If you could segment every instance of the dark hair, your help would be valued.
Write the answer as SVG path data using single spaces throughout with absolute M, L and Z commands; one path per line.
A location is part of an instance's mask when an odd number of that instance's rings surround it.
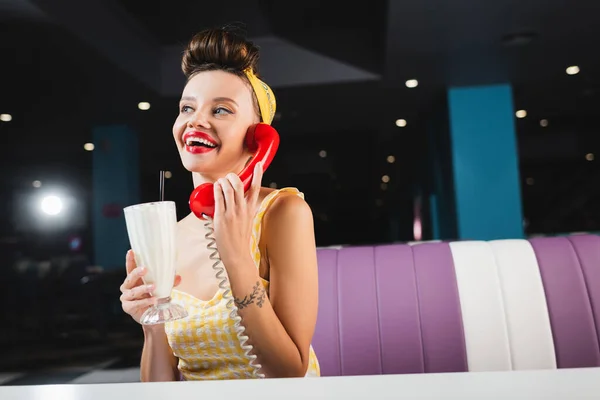
M 258 71 L 259 49 L 251 41 L 247 40 L 243 34 L 236 32 L 235 27 L 228 27 L 212 28 L 204 30 L 194 35 L 188 44 L 184 52 L 182 59 L 182 70 L 188 80 L 197 73 L 203 71 L 222 70 L 245 78 L 244 71 L 250 67 L 258 78 Z

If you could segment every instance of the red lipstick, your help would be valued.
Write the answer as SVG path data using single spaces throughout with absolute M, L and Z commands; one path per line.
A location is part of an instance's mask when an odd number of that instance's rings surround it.
M 183 138 L 184 146 L 186 151 L 193 154 L 203 154 L 211 151 L 217 148 L 218 144 L 207 134 L 203 132 L 195 131 L 184 133 Z

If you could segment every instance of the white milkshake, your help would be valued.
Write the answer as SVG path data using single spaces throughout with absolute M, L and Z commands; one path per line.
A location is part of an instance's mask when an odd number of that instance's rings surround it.
M 155 288 L 152 295 L 159 299 L 158 305 L 149 309 L 142 317 L 142 324 L 157 324 L 185 317 L 187 313 L 180 306 L 170 303 L 170 297 L 173 286 L 176 269 L 176 232 L 177 220 L 175 203 L 171 201 L 156 202 L 133 205 L 125 208 L 124 212 L 130 244 L 135 256 L 137 266 L 146 268 L 147 272 L 143 280 L 145 284 L 154 284 Z

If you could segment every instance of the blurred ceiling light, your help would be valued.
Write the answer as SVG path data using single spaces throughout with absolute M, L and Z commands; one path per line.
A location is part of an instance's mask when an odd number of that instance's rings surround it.
M 382 181 L 382 182 L 387 183 L 390 181 L 390 177 L 387 175 L 385 175 L 381 177 Z
M 394 163 L 395 161 L 395 157 L 393 155 L 389 155 L 387 158 L 387 162 L 390 163 Z
M 586 154 L 586 160 L 588 161 L 592 161 L 596 158 L 595 157 L 593 153 L 590 153 Z
M 579 73 L 580 72 L 580 68 L 577 66 L 570 66 L 566 69 L 566 73 L 569 75 L 575 75 Z
M 95 149 L 95 145 L 92 143 L 85 143 L 83 147 L 84 147 L 84 150 L 89 151 L 93 151 Z
M 63 207 L 63 203 L 61 199 L 57 196 L 51 195 L 52 196 L 47 196 L 42 199 L 41 206 L 42 211 L 46 214 L 53 216 L 58 214 L 62 211 Z
M 414 79 L 410 79 L 405 82 L 406 86 L 406 87 L 410 88 L 414 88 L 418 86 L 418 80 Z
M 140 102 L 139 104 L 138 102 L 138 108 L 141 110 L 145 110 L 143 111 L 150 109 L 150 103 L 148 102 Z
M 517 118 L 525 118 L 527 115 L 527 111 L 525 110 L 518 110 L 515 115 L 516 115 Z
M 543 119 L 541 120 L 540 121 L 540 126 L 543 127 L 547 127 L 549 123 L 547 119 Z
M 321 150 L 319 153 L 319 155 L 322 159 L 323 158 L 327 157 L 327 152 L 325 150 Z
M 165 171 L 164 175 L 165 179 L 169 179 L 172 178 L 172 174 L 171 171 Z
M 35 188 L 40 188 L 42 186 L 42 182 L 38 180 L 34 180 L 32 183 L 32 186 Z
M 12 115 L 10 114 L 0 114 L 0 121 L 6 122 L 10 122 L 12 119 Z
M 404 119 L 397 119 L 395 123 L 396 123 L 396 126 L 401 127 L 405 127 L 407 125 L 407 121 Z

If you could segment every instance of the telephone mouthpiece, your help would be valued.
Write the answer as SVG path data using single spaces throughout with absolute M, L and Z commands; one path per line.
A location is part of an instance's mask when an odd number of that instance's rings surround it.
M 212 183 L 204 183 L 195 188 L 191 195 L 190 194 L 189 205 L 191 210 L 195 215 L 197 217 L 201 219 L 206 219 L 205 216 L 212 218 L 214 217 L 214 210 L 215 206 L 214 195 L 214 188 Z

